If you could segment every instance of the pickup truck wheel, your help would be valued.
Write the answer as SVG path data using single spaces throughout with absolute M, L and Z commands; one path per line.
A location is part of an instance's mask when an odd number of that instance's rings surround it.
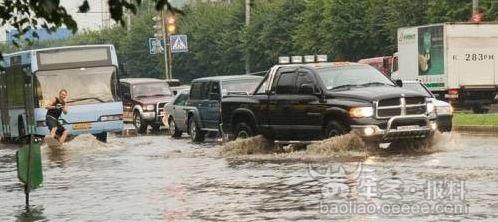
M 173 118 L 170 118 L 169 122 L 168 120 L 169 128 L 169 132 L 171 136 L 171 137 L 175 138 L 179 138 L 181 136 L 182 132 L 183 131 L 178 130 L 178 127 L 177 129 L 176 124 Z
M 190 118 L 189 121 L 189 131 L 191 138 L 192 141 L 195 142 L 203 142 L 205 137 L 205 132 L 202 131 L 195 120 L 192 118 Z
M 139 112 L 134 112 L 133 124 L 138 133 L 142 134 L 145 133 L 146 133 L 147 127 L 147 123 L 144 122 Z
M 330 121 L 329 121 L 325 129 L 325 138 L 329 138 L 346 134 L 347 133 L 346 128 L 344 125 L 337 121 L 333 120 L 332 120 Z
M 156 123 L 151 125 L 152 127 L 152 132 L 156 132 L 156 133 L 160 131 L 160 129 L 161 125 Z
M 248 138 L 254 136 L 254 131 L 251 126 L 244 122 L 242 122 L 237 124 L 236 129 L 235 135 L 236 139 L 239 138 L 243 138 L 241 139 Z

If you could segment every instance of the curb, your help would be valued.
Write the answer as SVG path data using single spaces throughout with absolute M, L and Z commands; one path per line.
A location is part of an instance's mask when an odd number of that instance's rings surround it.
M 474 125 L 461 125 L 459 126 L 457 125 L 452 127 L 454 131 L 473 132 L 481 132 L 498 134 L 498 126 L 492 126 Z

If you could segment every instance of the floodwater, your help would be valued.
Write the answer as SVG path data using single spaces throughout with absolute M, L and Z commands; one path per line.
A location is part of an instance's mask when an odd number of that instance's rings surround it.
M 306 158 L 307 152 L 296 152 L 285 162 L 278 154 L 257 154 L 230 158 L 220 154 L 221 147 L 213 141 L 200 145 L 193 144 L 186 138 L 175 140 L 165 135 L 153 135 L 123 138 L 112 136 L 107 144 L 97 142 L 90 136 L 81 136 L 68 143 L 63 152 L 55 152 L 42 147 L 44 176 L 44 186 L 31 192 L 31 205 L 29 210 L 25 209 L 23 189 L 16 176 L 15 154 L 16 148 L 10 145 L 0 145 L 0 221 L 260 221 L 264 220 L 285 221 L 327 221 L 333 220 L 356 221 L 389 221 L 412 220 L 432 221 L 449 220 L 498 220 L 498 136 L 490 136 L 452 133 L 444 135 L 432 152 L 419 153 L 387 152 L 366 155 L 361 158 Z

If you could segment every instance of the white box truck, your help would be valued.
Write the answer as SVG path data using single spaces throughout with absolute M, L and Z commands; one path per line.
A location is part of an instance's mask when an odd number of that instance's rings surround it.
M 488 106 L 494 102 L 498 85 L 498 23 L 446 23 L 412 27 L 398 28 L 398 62 L 399 70 L 392 74 L 392 79 L 414 80 L 422 81 L 440 99 L 450 100 L 453 105 L 466 108 L 472 108 L 474 112 L 483 113 L 489 110 Z

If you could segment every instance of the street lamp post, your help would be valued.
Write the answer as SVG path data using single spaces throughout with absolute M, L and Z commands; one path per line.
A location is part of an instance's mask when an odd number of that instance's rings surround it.
M 250 19 L 250 0 L 246 0 L 245 3 L 245 21 L 247 29 L 249 27 Z M 245 66 L 246 74 L 250 73 L 250 58 L 249 49 L 246 48 L 246 53 Z

